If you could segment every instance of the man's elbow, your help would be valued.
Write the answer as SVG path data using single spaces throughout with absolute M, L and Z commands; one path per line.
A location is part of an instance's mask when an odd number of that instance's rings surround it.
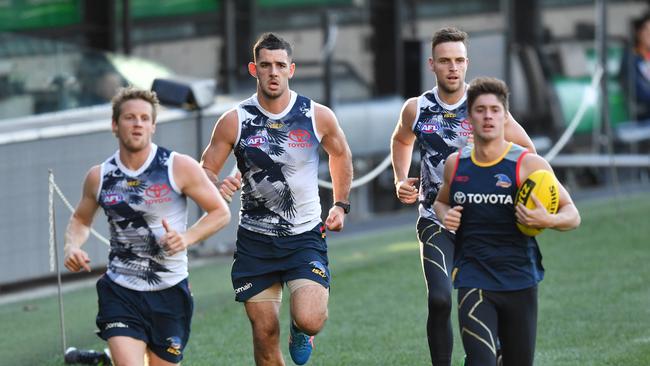
M 214 218 L 212 222 L 212 229 L 213 227 L 212 234 L 220 230 L 229 224 L 232 216 L 229 207 L 224 205 L 218 208 L 211 212 L 211 214 Z
M 567 213 L 568 217 L 566 215 L 563 224 L 559 230 L 564 231 L 574 230 L 580 226 L 581 222 L 581 216 L 579 212 L 575 206 L 571 203 L 571 211 Z
M 581 217 L 579 213 L 579 212 L 576 211 L 575 217 L 572 223 L 572 225 L 571 229 L 575 229 L 579 227 L 581 223 Z
M 529 146 L 526 146 L 527 149 L 530 153 L 537 154 L 537 151 L 534 145 L 531 140 Z

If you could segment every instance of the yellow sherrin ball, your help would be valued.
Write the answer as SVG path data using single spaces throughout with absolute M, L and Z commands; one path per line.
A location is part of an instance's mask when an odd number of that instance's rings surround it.
M 518 190 L 516 197 L 516 204 L 520 203 L 524 204 L 527 208 L 532 209 L 536 207 L 535 203 L 531 197 L 534 194 L 541 203 L 548 213 L 554 214 L 557 213 L 559 205 L 559 189 L 557 181 L 553 173 L 547 170 L 538 170 L 531 173 Z M 535 236 L 542 232 L 543 229 L 534 228 L 526 226 L 517 222 L 518 229 L 524 234 L 528 236 Z

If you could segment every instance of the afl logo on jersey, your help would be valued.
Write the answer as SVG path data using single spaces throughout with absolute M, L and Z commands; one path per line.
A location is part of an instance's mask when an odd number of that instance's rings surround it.
M 103 198 L 103 201 L 105 205 L 114 205 L 124 200 L 122 195 L 118 193 L 106 193 Z
M 288 137 L 291 141 L 288 144 L 289 147 L 299 147 L 303 148 L 312 146 L 312 143 L 310 143 L 311 138 L 311 134 L 307 131 L 302 129 L 297 129 L 289 132 Z
M 258 147 L 266 143 L 266 137 L 259 135 L 254 135 L 256 136 L 251 136 L 246 139 L 246 145 L 250 147 Z
M 453 199 L 454 197 L 454 202 L 455 202 L 461 205 L 465 203 L 466 199 L 466 197 L 465 193 L 459 191 L 455 193 Z
M 439 126 L 438 123 L 431 121 L 427 121 L 429 122 L 424 122 L 421 127 L 421 131 L 426 134 L 430 134 L 435 133 L 439 130 Z

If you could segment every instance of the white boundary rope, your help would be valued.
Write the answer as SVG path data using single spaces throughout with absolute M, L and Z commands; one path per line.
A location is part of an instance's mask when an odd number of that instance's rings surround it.
M 575 114 L 569 125 L 562 135 L 555 144 L 544 157 L 550 164 L 551 162 L 566 145 L 580 123 L 588 106 L 595 102 L 597 95 L 596 88 L 602 77 L 604 72 L 600 66 L 597 66 L 594 74 L 592 78 L 590 86 L 586 89 L 578 109 Z
M 597 66 L 589 87 L 586 89 L 580 104 L 576 113 L 569 124 L 567 128 L 555 144 L 544 157 L 550 163 L 566 145 L 574 133 L 584 116 L 589 105 L 595 102 L 597 95 L 597 86 L 604 73 L 603 69 L 599 66 Z M 379 165 L 362 177 L 352 181 L 351 188 L 355 188 L 365 184 L 375 178 L 387 168 L 391 165 L 391 155 L 389 154 Z M 333 188 L 332 183 L 319 178 L 318 182 L 320 187 L 331 189 Z M 234 167 L 232 175 L 236 170 L 236 166 Z
M 69 210 L 72 213 L 74 213 L 74 208 L 67 199 L 62 192 L 54 180 L 54 175 L 50 173 L 49 180 L 49 189 L 51 193 L 53 188 L 59 197 Z M 51 245 L 50 254 L 50 263 L 52 268 L 52 255 L 53 255 L 52 251 L 54 239 L 53 234 L 53 196 L 50 192 L 50 213 L 49 217 L 50 223 L 50 247 Z M 99 240 L 106 245 L 110 246 L 109 240 L 100 234 L 92 228 L 90 228 L 90 232 Z
M 375 178 L 387 168 L 391 165 L 391 155 L 389 154 L 379 165 L 365 175 L 357 179 L 353 180 L 351 185 L 351 189 L 356 188 L 367 183 Z M 333 187 L 332 183 L 324 180 L 319 179 L 318 182 L 321 187 L 325 188 L 332 189 Z

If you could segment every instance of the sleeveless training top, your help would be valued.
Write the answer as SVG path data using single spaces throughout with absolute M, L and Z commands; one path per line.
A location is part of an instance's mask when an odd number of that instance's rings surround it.
M 438 95 L 438 90 L 437 86 L 431 90 L 424 93 L 417 100 L 417 113 L 412 128 L 417 140 L 420 152 L 421 162 L 419 200 L 419 213 L 421 217 L 430 219 L 441 225 L 433 209 L 433 204 L 443 180 L 444 162 L 449 155 L 465 145 L 472 131 L 471 125 L 467 119 L 466 93 L 455 105 L 449 105 L 441 101 Z
M 239 104 L 237 108 L 239 123 L 239 134 L 234 149 L 238 168 L 242 174 L 242 184 L 240 220 L 239 225 L 248 230 L 268 235 L 278 236 L 295 235 L 311 230 L 320 222 L 321 209 L 318 188 L 318 174 L 320 137 L 315 129 L 314 106 L 312 101 L 291 91 L 290 103 L 285 110 L 278 114 L 274 114 L 263 109 L 259 104 L 256 94 Z
M 508 291 L 524 289 L 536 285 L 543 277 L 542 257 L 535 238 L 523 235 L 516 226 L 515 209 L 515 199 L 517 190 L 520 185 L 518 172 L 521 159 L 528 151 L 524 148 L 511 143 L 502 156 L 492 163 L 479 163 L 474 160 L 472 147 L 464 147 L 460 153 L 458 163 L 450 184 L 450 202 L 452 206 L 463 205 L 460 228 L 456 233 L 456 248 L 453 277 L 455 288 L 477 288 L 495 291 Z
M 187 211 L 186 198 L 179 190 L 173 178 L 173 160 L 175 153 L 153 144 L 152 150 L 147 160 L 139 170 L 133 171 L 125 167 L 120 160 L 118 151 L 101 165 L 101 178 L 97 195 L 99 203 L 107 215 L 111 237 L 109 259 L 107 274 L 111 280 L 124 287 L 140 291 L 162 290 L 173 286 L 188 276 L 187 263 L 187 251 L 183 251 L 171 256 L 166 256 L 158 240 L 166 233 L 161 221 L 164 217 L 172 228 L 180 232 L 185 232 L 187 224 Z

